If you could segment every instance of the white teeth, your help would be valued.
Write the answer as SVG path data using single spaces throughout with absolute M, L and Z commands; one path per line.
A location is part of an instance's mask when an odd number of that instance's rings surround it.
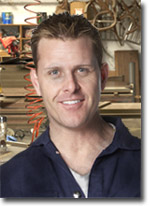
M 67 104 L 70 105 L 75 104 L 80 102 L 80 100 L 75 100 L 71 101 L 63 101 L 63 104 Z

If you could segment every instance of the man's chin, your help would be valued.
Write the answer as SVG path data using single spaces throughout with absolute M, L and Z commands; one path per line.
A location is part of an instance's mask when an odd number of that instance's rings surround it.
M 75 120 L 72 122 L 65 122 L 64 125 L 66 128 L 73 130 L 81 130 L 87 126 L 87 122 L 82 120 L 83 121 L 75 121 Z

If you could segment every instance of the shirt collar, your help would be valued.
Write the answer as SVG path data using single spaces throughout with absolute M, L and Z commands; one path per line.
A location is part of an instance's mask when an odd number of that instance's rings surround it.
M 109 154 L 113 152 L 118 149 L 129 150 L 139 150 L 141 146 L 140 141 L 139 139 L 131 135 L 127 128 L 125 126 L 122 122 L 120 118 L 112 117 L 106 117 L 106 116 L 102 118 L 106 121 L 106 122 L 114 124 L 116 128 L 116 130 L 113 141 L 112 142 L 101 154 L 102 155 Z M 44 133 L 34 142 L 33 142 L 31 146 L 39 146 L 44 145 L 42 146 L 49 144 L 51 145 L 52 150 L 57 150 L 55 146 L 51 140 L 50 138 L 49 131 L 49 126 Z
M 108 116 L 102 118 L 107 122 L 114 124 L 116 128 L 116 130 L 112 143 L 100 154 L 103 155 L 112 153 L 118 149 L 127 150 L 140 150 L 141 146 L 141 142 L 138 138 L 133 136 L 122 122 L 120 118 L 112 117 L 106 117 Z

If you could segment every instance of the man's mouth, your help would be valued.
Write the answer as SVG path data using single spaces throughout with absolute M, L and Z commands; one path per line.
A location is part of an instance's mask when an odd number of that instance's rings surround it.
M 67 101 L 63 101 L 62 103 L 66 105 L 71 105 L 76 104 L 84 100 L 69 100 Z

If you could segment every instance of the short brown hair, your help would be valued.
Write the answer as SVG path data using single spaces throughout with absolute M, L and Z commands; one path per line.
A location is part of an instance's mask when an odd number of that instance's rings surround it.
M 45 38 L 58 39 L 56 38 L 63 39 L 70 38 L 75 39 L 81 37 L 89 37 L 92 41 L 94 50 L 99 66 L 101 66 L 102 60 L 102 45 L 100 35 L 98 31 L 92 25 L 88 20 L 81 15 L 74 15 L 72 16 L 68 13 L 62 13 L 58 15 L 54 14 L 44 21 L 39 25 L 37 27 L 33 32 L 33 34 L 31 40 L 31 44 L 33 59 L 34 63 L 37 69 L 38 58 L 38 54 L 37 52 L 38 48 L 38 44 L 41 38 Z

